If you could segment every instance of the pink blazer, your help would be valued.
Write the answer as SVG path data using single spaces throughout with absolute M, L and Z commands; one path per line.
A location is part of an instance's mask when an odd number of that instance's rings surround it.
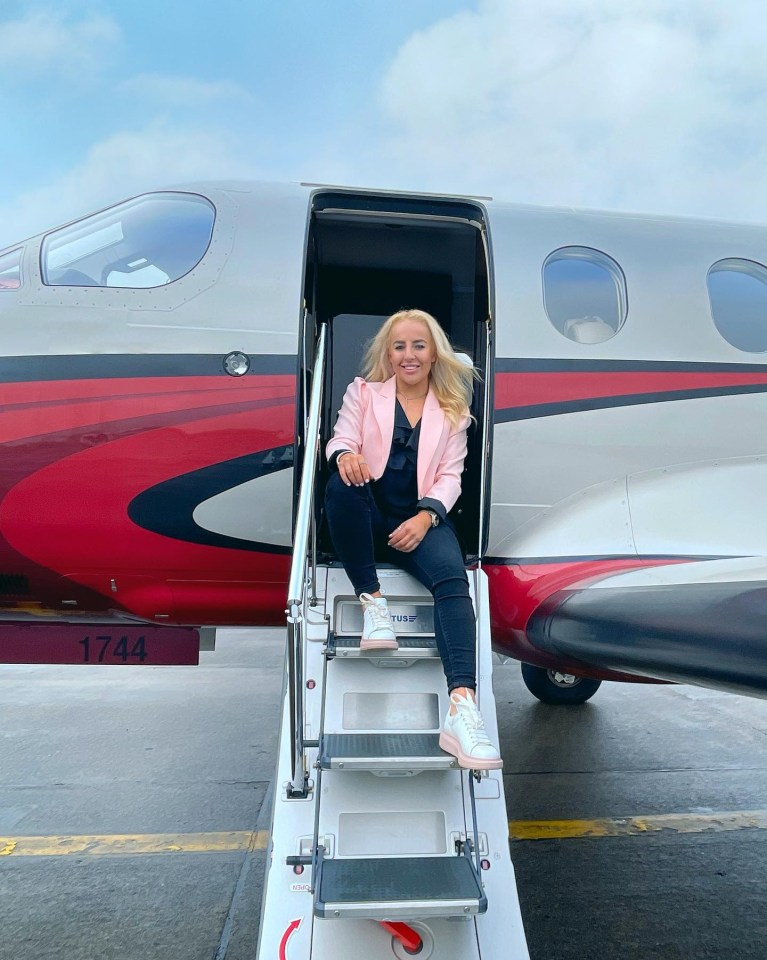
M 378 479 L 383 475 L 390 452 L 393 434 L 396 397 L 396 377 L 383 382 L 368 382 L 358 376 L 347 388 L 334 430 L 334 435 L 327 445 L 326 454 L 328 458 L 337 451 L 347 450 L 364 455 L 373 478 Z M 426 397 L 423 410 L 417 460 L 417 482 L 419 499 L 432 498 L 442 502 L 447 512 L 453 507 L 461 491 L 461 475 L 467 449 L 466 430 L 470 421 L 467 414 L 456 428 L 451 426 L 431 389 Z

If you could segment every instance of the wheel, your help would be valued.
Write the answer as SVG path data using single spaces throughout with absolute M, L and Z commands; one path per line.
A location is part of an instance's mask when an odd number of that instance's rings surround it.
M 541 702 L 552 705 L 572 705 L 584 703 L 595 694 L 601 685 L 602 681 L 578 676 L 555 670 L 537 667 L 523 662 L 521 666 L 522 677 L 527 689 Z

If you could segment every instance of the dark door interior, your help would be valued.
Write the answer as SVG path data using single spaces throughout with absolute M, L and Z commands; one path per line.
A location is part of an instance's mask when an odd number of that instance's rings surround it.
M 477 422 L 470 426 L 462 494 L 451 515 L 463 544 L 467 563 L 478 558 L 484 536 L 480 523 L 483 480 L 489 475 L 481 469 L 486 433 L 493 425 L 484 423 L 487 371 L 493 369 L 488 354 L 490 305 L 488 299 L 488 268 L 481 228 L 482 208 L 470 203 L 327 192 L 314 197 L 305 288 L 307 314 L 304 335 L 307 366 L 311 367 L 312 345 L 319 324 L 328 324 L 329 340 L 325 375 L 322 447 L 329 440 L 346 386 L 358 375 L 366 345 L 386 317 L 403 308 L 420 308 L 436 317 L 445 330 L 455 351 L 467 354 L 483 376 L 475 387 L 471 411 Z M 333 553 L 327 538 L 320 535 L 321 549 L 329 556 Z M 316 499 L 321 532 L 321 488 Z

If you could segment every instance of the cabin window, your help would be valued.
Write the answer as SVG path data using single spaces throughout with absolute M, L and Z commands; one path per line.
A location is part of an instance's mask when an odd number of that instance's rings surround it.
M 724 339 L 737 349 L 749 352 L 767 352 L 767 267 L 753 261 L 732 258 L 719 261 L 710 268 L 707 278 L 708 291 L 712 315 L 715 326 Z
M 559 333 L 576 343 L 589 344 L 600 343 L 614 337 L 626 321 L 628 307 L 625 275 L 616 261 L 600 251 L 586 247 L 571 246 L 558 249 L 548 256 L 543 266 L 543 292 L 545 309 L 549 320 Z
M 206 198 L 189 193 L 153 193 L 136 198 L 48 234 L 44 239 L 41 257 L 43 282 L 50 285 L 137 288 L 162 287 L 186 275 L 201 261 L 210 243 L 215 217 L 215 208 Z
M 0 255 L 0 292 L 10 290 L 15 290 L 21 287 L 21 265 L 22 249 L 20 248 Z

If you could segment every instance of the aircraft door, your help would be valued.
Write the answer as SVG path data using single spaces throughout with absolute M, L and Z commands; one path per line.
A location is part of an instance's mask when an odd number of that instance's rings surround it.
M 359 373 L 365 346 L 386 316 L 406 307 L 422 308 L 439 319 L 457 353 L 466 355 L 479 373 L 474 389 L 462 494 L 451 515 L 463 544 L 467 563 L 479 559 L 487 542 L 489 475 L 492 429 L 492 343 L 488 246 L 483 208 L 463 201 L 439 201 L 408 197 L 319 191 L 313 198 L 305 287 L 304 370 L 310 370 L 314 330 L 327 323 L 329 335 L 323 410 L 323 445 L 331 434 L 346 386 Z

